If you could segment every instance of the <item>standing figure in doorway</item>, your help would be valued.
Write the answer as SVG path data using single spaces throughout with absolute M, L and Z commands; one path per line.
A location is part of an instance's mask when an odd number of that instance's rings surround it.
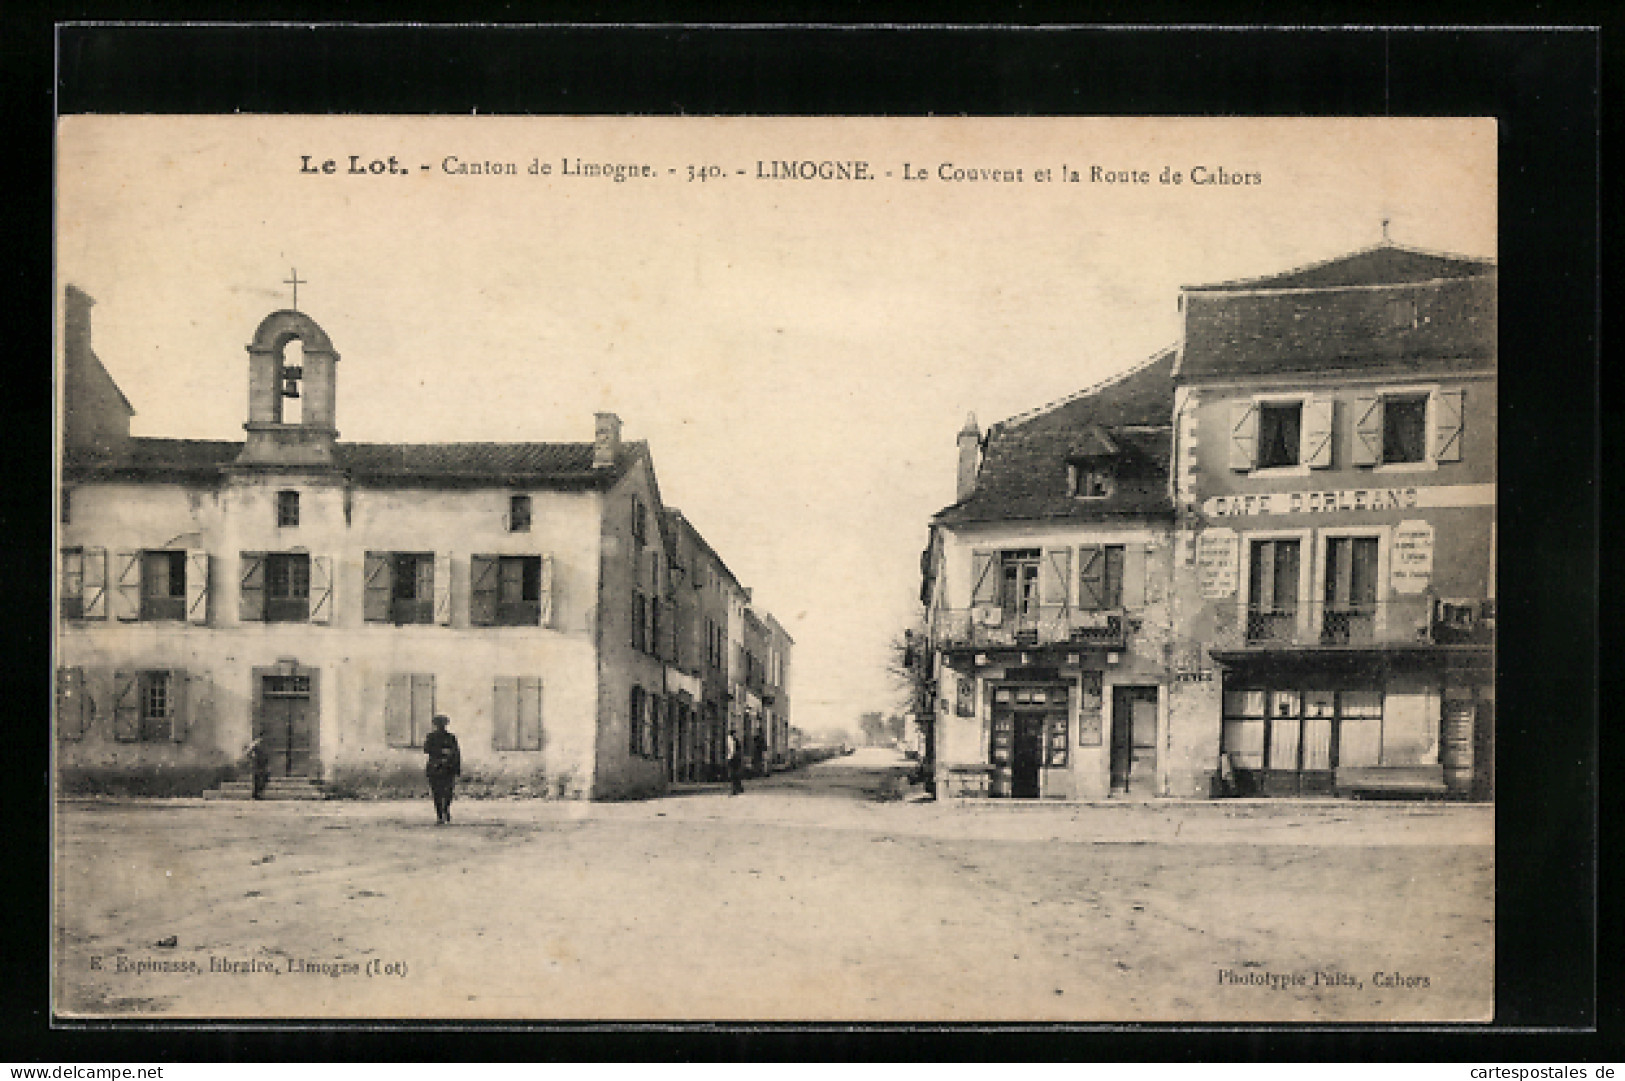
M 460 773 L 460 750 L 456 739 L 447 729 L 450 719 L 443 715 L 436 715 L 433 719 L 434 730 L 424 738 L 423 749 L 427 757 L 426 772 L 437 815 L 437 824 L 449 824 L 451 820 L 450 809 L 456 780 Z
M 247 755 L 251 774 L 252 786 L 251 792 L 253 800 L 260 800 L 268 784 L 270 773 L 269 753 L 262 738 L 255 738 L 250 744 Z
M 731 786 L 731 794 L 736 795 L 744 792 L 743 781 L 744 764 L 743 747 L 737 729 L 730 729 L 727 738 L 727 767 Z

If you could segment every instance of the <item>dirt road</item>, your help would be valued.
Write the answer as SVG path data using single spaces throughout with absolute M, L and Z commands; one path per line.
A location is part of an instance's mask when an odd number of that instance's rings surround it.
M 436 828 L 428 801 L 372 803 L 65 802 L 58 813 L 57 1009 L 79 1016 L 955 1020 L 1434 1020 L 1487 1018 L 1491 1012 L 1493 885 L 1490 809 L 1392 804 L 1152 804 L 1098 807 L 966 808 L 889 799 L 906 764 L 887 752 L 863 753 L 751 784 L 741 798 L 709 785 L 658 801 L 591 805 L 519 801 L 458 801 L 454 827 Z

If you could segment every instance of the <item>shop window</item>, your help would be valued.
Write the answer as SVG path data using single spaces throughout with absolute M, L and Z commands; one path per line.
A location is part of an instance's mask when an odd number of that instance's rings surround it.
M 531 514 L 532 510 L 531 497 L 527 495 L 511 495 L 507 524 L 509 532 L 528 532 L 531 527 Z
M 283 490 L 276 493 L 276 514 L 278 527 L 297 527 L 300 523 L 300 494 L 296 491 Z
M 551 561 L 539 556 L 476 556 L 471 557 L 470 622 L 476 625 L 529 626 L 548 624 L 551 616 Z
M 400 748 L 421 748 L 425 736 L 431 731 L 435 708 L 436 679 L 433 673 L 392 673 L 386 678 L 384 712 L 385 739 L 388 746 Z
M 1427 395 L 1385 397 L 1382 402 L 1382 462 L 1386 464 L 1424 462 L 1427 456 Z
M 1253 642 L 1290 640 L 1295 631 L 1297 617 L 1299 566 L 1299 541 L 1295 539 L 1252 541 L 1247 616 L 1247 639 Z
M 1325 773 L 1341 767 L 1378 765 L 1382 755 L 1383 693 L 1376 690 L 1308 689 L 1255 687 L 1226 689 L 1223 698 L 1221 749 L 1235 769 Z
M 435 560 L 432 553 L 366 552 L 364 566 L 364 620 L 371 622 L 383 622 L 397 624 L 427 624 L 434 621 L 436 598 Z

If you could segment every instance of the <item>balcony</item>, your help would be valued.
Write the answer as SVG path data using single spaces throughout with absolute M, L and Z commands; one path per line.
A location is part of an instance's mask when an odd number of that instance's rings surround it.
M 1493 602 L 1444 600 L 1421 596 L 1357 606 L 1333 606 L 1321 601 L 1268 610 L 1237 606 L 1233 611 L 1234 618 L 1221 627 L 1215 646 L 1227 649 L 1362 649 L 1446 645 L 1490 645 L 1494 639 Z
M 1041 606 L 1035 611 L 1013 614 L 996 607 L 945 609 L 937 611 L 931 635 L 938 648 L 954 649 L 1025 648 L 1047 646 L 1120 650 L 1126 648 L 1128 624 L 1123 609 L 1079 610 L 1063 606 Z

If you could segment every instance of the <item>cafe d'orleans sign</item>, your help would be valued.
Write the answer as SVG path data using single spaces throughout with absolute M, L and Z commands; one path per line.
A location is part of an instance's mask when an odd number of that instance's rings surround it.
M 1208 498 L 1202 504 L 1204 515 L 1221 518 L 1269 515 L 1291 515 L 1373 511 L 1402 511 L 1423 508 L 1493 506 L 1495 498 L 1494 486 L 1490 484 L 1443 486 L 1405 486 L 1222 495 Z

